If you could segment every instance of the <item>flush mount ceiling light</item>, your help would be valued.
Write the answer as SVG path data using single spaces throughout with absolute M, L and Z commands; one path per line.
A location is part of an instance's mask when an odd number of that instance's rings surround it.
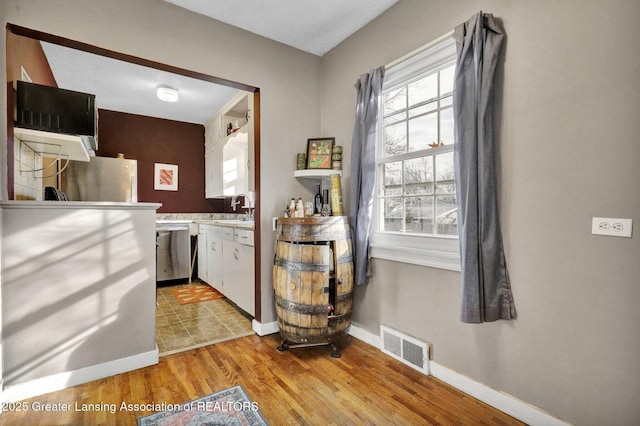
M 167 102 L 176 102 L 179 96 L 178 91 L 176 88 L 166 85 L 158 85 L 157 88 L 157 97 L 161 100 Z

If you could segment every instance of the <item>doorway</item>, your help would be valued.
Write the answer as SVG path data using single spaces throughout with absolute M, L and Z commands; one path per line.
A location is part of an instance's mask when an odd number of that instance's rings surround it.
M 253 117 L 255 125 L 254 151 L 253 162 L 255 166 L 254 185 L 257 200 L 260 200 L 260 124 L 260 100 L 258 88 L 216 77 L 108 50 L 76 41 L 7 23 L 7 37 L 18 37 L 53 44 L 115 60 L 150 68 L 175 75 L 189 77 L 209 84 L 229 87 L 254 93 L 254 100 Z M 193 338 L 198 332 L 185 328 L 180 332 L 177 322 L 184 328 L 185 323 L 194 324 L 194 316 L 201 314 L 198 318 L 201 323 L 208 322 L 206 329 L 214 329 L 220 325 L 213 322 L 214 318 L 237 335 L 245 332 L 244 325 L 231 326 L 227 325 L 237 322 L 244 324 L 236 315 L 240 315 L 227 300 L 219 302 L 215 308 L 208 306 L 176 308 L 165 294 L 159 294 L 159 301 L 163 298 L 167 301 L 166 307 L 159 311 L 162 315 L 157 322 L 158 328 L 164 325 L 175 325 L 183 337 L 185 332 L 194 339 L 184 339 L 184 343 L 188 346 L 192 343 L 196 345 L 228 338 L 224 332 L 216 335 L 207 334 L 214 340 L 202 341 L 203 336 Z M 261 290 L 260 269 L 260 251 L 256 249 L 254 261 L 257 266 L 254 278 L 255 285 L 256 315 L 256 320 L 260 321 L 260 294 Z M 256 217 L 255 233 L 256 245 L 260 244 L 260 207 L 258 202 L 253 211 Z M 8 155 L 9 193 L 12 199 L 14 169 L 13 156 Z M 166 352 L 179 350 L 175 346 L 166 346 Z M 232 312 L 227 319 L 222 318 L 223 312 Z M 7 73 L 8 78 L 16 74 L 8 69 Z M 13 129 L 13 123 L 9 117 L 8 128 Z M 187 315 L 192 321 L 186 321 Z M 7 69 L 11 62 L 7 61 Z

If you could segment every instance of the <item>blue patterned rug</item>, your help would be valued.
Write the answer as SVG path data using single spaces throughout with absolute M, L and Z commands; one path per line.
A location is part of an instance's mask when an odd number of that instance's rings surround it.
M 266 422 L 259 410 L 258 404 L 250 399 L 241 385 L 240 385 L 191 401 L 173 406 L 166 411 L 155 413 L 138 419 L 138 426 L 199 426 L 230 425 L 267 426 Z

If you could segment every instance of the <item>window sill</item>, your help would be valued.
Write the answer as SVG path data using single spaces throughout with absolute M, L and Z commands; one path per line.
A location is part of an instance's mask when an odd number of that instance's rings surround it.
M 369 253 L 371 257 L 386 260 L 412 264 L 442 269 L 461 272 L 460 256 L 459 252 L 454 252 L 414 248 L 403 246 L 397 246 L 384 244 L 375 244 L 371 243 Z

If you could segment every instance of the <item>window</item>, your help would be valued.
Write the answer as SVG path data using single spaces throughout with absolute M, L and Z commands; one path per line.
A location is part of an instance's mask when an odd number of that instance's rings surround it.
M 455 44 L 450 35 L 387 68 L 385 76 L 381 105 L 378 144 L 376 148 L 376 187 L 372 241 L 372 256 L 450 269 L 459 270 L 459 257 L 453 150 L 454 119 L 452 104 L 453 83 L 456 57 Z

